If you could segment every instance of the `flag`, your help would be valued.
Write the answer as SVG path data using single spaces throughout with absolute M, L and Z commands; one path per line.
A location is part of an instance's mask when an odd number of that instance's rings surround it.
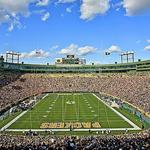
M 105 52 L 105 55 L 110 55 L 110 52 Z

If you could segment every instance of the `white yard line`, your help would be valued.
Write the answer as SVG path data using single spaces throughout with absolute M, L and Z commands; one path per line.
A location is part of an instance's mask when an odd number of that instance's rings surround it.
M 79 101 L 76 102 L 74 95 L 73 96 L 73 101 L 75 101 L 75 110 L 76 116 L 76 120 L 79 121 L 78 117 L 78 113 L 76 108 L 76 104 L 78 108 L 77 102 Z
M 42 100 L 48 96 L 50 94 L 46 94 L 43 98 L 42 96 Z
M 65 122 L 65 118 L 67 110 L 67 103 L 65 103 L 69 100 L 68 99 L 67 97 L 66 100 L 64 95 L 64 120 Z
M 102 102 L 107 106 L 118 115 L 123 119 L 128 122 L 132 127 L 133 125 L 133 128 L 97 128 L 99 129 L 95 128 L 91 129 L 91 128 L 73 129 L 73 131 L 90 131 L 88 130 L 95 131 L 120 131 L 135 130 L 141 130 L 141 128 L 140 128 L 127 118 L 124 116 L 119 112 L 110 106 L 105 102 L 100 99 L 99 97 L 94 94 L 93 94 L 96 98 Z M 30 110 L 25 110 L 27 111 L 24 111 L 19 115 L 7 124 L 2 128 L 1 129 L 0 131 L 4 131 L 2 130 L 9 131 L 21 132 L 24 131 L 29 131 L 30 129 L 6 129 L 15 122 L 26 113 Z M 35 132 L 42 131 L 55 131 L 53 132 L 58 131 L 70 131 L 70 129 L 31 129 L 33 131 L 37 131 Z M 49 95 L 47 94 L 41 99 L 43 99 L 47 96 Z M 40 101 L 38 102 L 34 105 L 38 105 L 36 104 L 40 102 Z M 64 108 L 65 110 L 66 112 L 66 107 Z
M 62 121 L 64 121 L 63 118 L 63 96 L 61 99 L 62 104 L 61 109 L 61 110 L 62 114 L 61 112 Z
M 105 107 L 105 112 L 107 120 L 108 125 L 110 128 L 110 124 L 108 118 L 106 107 L 106 104 Z
M 28 110 L 27 110 L 25 111 L 24 111 L 15 118 L 8 123 L 3 127 L 0 129 L 0 131 L 3 131 L 13 124 L 15 122 L 26 113 L 27 113 Z
M 5 130 L 9 127 L 14 123 L 21 117 L 29 111 L 29 108 L 28 110 L 24 111 L 12 120 L 3 127 L 0 129 L 0 131 L 4 131 Z M 41 99 L 43 99 L 47 96 L 49 95 L 47 94 Z M 34 106 L 34 108 L 36 104 L 37 105 L 40 101 L 40 99 Z
M 105 102 L 100 99 L 97 95 L 93 94 L 93 95 L 107 106 L 118 115 L 124 120 L 130 124 L 133 128 L 137 130 L 141 130 L 141 128 L 140 128 L 135 124 L 123 115 L 119 112 L 113 108 Z
M 78 113 L 78 121 L 80 117 L 80 112 L 79 114 L 80 109 L 79 100 L 79 95 L 77 101 L 78 105 L 78 109 L 77 107 L 78 111 L 77 109 Z
M 80 93 L 60 93 L 57 95 L 83 95 Z

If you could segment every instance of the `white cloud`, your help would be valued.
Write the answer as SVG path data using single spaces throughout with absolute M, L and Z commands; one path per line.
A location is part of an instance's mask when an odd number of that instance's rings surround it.
M 147 42 L 150 43 L 150 39 L 148 39 Z
M 7 23 L 8 25 L 8 30 L 9 32 L 13 31 L 14 28 L 17 27 L 19 28 L 22 27 L 20 20 L 21 17 L 27 17 L 32 13 L 29 11 L 29 7 L 31 3 L 37 6 L 44 6 L 48 5 L 50 0 L 0 0 L 0 25 L 4 23 Z M 49 17 L 51 15 L 47 12 L 43 12 L 43 15 L 41 19 L 42 21 L 46 21 Z M 41 10 L 41 14 L 42 12 L 44 10 Z
M 44 21 L 48 20 L 49 16 L 50 18 L 50 14 L 51 13 L 47 12 L 42 16 L 41 20 L 42 18 L 42 21 Z
M 77 0 L 58 0 L 58 3 L 72 3 L 76 1 Z
M 111 53 L 117 52 L 121 52 L 122 51 L 119 46 L 115 45 L 112 45 L 111 47 L 106 50 L 106 52 Z
M 80 8 L 81 15 L 80 18 L 85 20 L 89 20 L 93 19 L 96 15 L 102 15 L 106 13 L 109 9 L 110 7 L 109 0 L 83 0 L 83 1 Z
M 93 46 L 86 46 L 78 48 L 79 55 L 85 55 L 93 52 L 98 48 L 91 47 Z
M 96 49 L 97 51 L 97 48 L 90 46 L 79 47 L 79 46 L 75 44 L 72 44 L 67 47 L 63 49 L 58 53 L 62 54 L 66 54 L 67 56 L 67 54 L 82 55 L 86 55 L 95 51 Z
M 76 54 L 76 52 L 78 49 L 78 45 L 74 44 L 71 44 L 71 45 L 63 49 L 58 53 L 63 54 Z
M 42 49 L 37 49 L 39 50 L 36 49 L 28 53 L 21 53 L 21 58 L 44 58 L 49 56 L 49 52 L 47 52 Z
M 144 48 L 144 49 L 150 51 L 150 45 L 149 45 Z
M 11 24 L 8 29 L 9 32 L 13 31 L 14 27 L 14 26 L 15 25 Z
M 126 10 L 126 15 L 129 16 L 133 16 L 143 12 L 150 9 L 150 0 L 124 0 L 123 2 L 123 6 Z
M 122 0 L 121 2 L 113 3 L 112 4 L 112 8 L 116 10 L 116 11 L 120 11 L 120 9 L 123 4 Z
M 7 13 L 13 16 L 14 15 L 19 14 L 17 13 L 24 15 L 24 16 L 28 15 L 29 11 L 28 13 L 28 7 L 31 2 L 33 2 L 33 0 L 20 0 L 22 1 L 18 0 L 0 0 L 0 9 L 6 11 L 7 11 Z
M 37 10 L 33 10 L 32 13 L 37 14 L 44 14 L 46 11 L 46 9 L 39 9 Z
M 0 0 L 0 24 L 4 23 L 8 23 L 10 25 L 8 29 L 10 31 L 12 31 L 15 25 L 16 26 L 20 26 L 21 22 L 20 24 L 20 16 L 24 16 L 25 17 L 29 16 L 30 13 L 28 7 L 29 9 L 29 4 L 36 1 L 37 0 Z
M 113 3 L 112 4 L 112 8 L 117 8 L 122 6 L 123 4 L 122 0 L 121 2 Z
M 6 13 L 4 10 L 0 9 L 0 24 L 3 23 L 11 21 L 10 20 L 10 16 L 7 14 Z
M 71 6 L 66 8 L 66 12 L 71 13 L 74 6 L 75 5 L 71 5 Z
M 35 5 L 40 6 L 47 6 L 49 4 L 50 0 L 38 0 L 37 4 Z
M 69 6 L 67 9 L 66 7 L 66 12 L 71 13 L 72 11 L 72 10 Z
M 59 45 L 55 45 L 51 47 L 50 50 L 55 50 L 59 48 Z

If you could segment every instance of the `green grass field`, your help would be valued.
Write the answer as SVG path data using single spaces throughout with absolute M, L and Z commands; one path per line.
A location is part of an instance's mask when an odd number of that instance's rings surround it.
M 72 94 L 54 93 L 56 94 L 50 94 L 42 100 L 35 105 L 33 109 L 30 110 L 25 114 L 9 127 L 9 129 L 40 129 L 42 124 L 45 123 L 59 123 L 58 128 L 60 128 L 60 123 L 66 124 L 73 123 L 99 123 L 100 127 L 96 127 L 97 128 L 132 128 L 132 126 L 113 111 L 101 101 L 92 94 L 88 93 L 84 93 L 84 94 L 80 93 Z M 67 126 L 62 127 L 64 128 L 69 128 L 69 125 Z M 91 128 L 96 128 L 94 127 L 96 126 L 91 126 Z M 84 126 L 80 127 L 84 129 Z

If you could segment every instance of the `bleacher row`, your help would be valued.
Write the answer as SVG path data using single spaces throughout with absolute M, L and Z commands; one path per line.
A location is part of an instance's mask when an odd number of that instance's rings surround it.
M 80 136 L 82 137 L 74 136 L 62 136 L 58 137 L 50 135 L 45 136 L 39 135 L 34 136 L 33 137 L 32 132 L 29 132 L 28 136 L 18 135 L 8 135 L 4 134 L 0 135 L 0 149 L 5 150 L 149 150 L 150 148 L 150 131 L 148 130 L 140 133 L 134 134 L 124 134 L 117 136 L 108 135 L 96 136 Z
M 144 111 L 145 113 L 150 114 L 150 100 L 150 74 L 148 73 L 134 75 L 122 74 L 108 74 L 102 75 L 98 74 L 96 75 L 82 76 L 75 74 L 70 74 L 70 76 L 67 74 L 61 74 L 59 77 L 57 74 L 52 76 L 51 74 L 37 73 L 24 73 L 26 74 L 21 73 L 3 72 L 0 77 L 0 109 L 1 111 L 6 108 L 11 106 L 19 101 L 31 96 L 36 95 L 47 92 L 100 92 L 108 94 L 117 97 L 134 105 Z
M 46 92 L 99 92 L 106 93 L 128 102 L 137 107 L 143 110 L 145 113 L 150 114 L 150 72 L 148 71 L 150 66 L 150 61 L 142 62 L 135 64 L 134 63 L 128 66 L 123 65 L 121 68 L 125 67 L 124 70 L 135 71 L 136 73 L 117 73 L 116 68 L 114 73 L 109 70 L 107 74 L 94 74 L 103 71 L 97 70 L 98 66 L 80 66 L 82 71 L 79 70 L 79 66 L 68 66 L 74 69 L 79 73 L 65 74 L 61 74 L 39 73 L 40 72 L 49 72 L 50 68 L 56 71 L 52 71 L 53 73 L 57 72 L 64 72 L 65 68 L 68 72 L 72 72 L 66 66 L 32 65 L 17 64 L 1 63 L 0 84 L 0 112 L 4 111 L 21 101 L 28 97 Z M 148 129 L 140 133 L 115 136 L 110 135 L 94 136 L 73 137 L 65 136 L 60 137 L 53 135 L 49 135 L 45 136 L 36 134 L 38 133 L 29 132 L 28 135 L 12 135 L 4 133 L 0 133 L 0 149 L 5 150 L 39 150 L 87 150 L 112 149 L 127 150 L 127 149 L 134 150 L 134 149 L 141 150 L 146 150 L 150 149 L 150 130 Z M 88 67 L 94 71 L 88 75 L 84 69 Z M 129 67 L 134 70 L 126 69 Z M 117 66 L 117 64 L 109 67 Z M 44 71 L 46 67 L 48 71 Z M 137 73 L 137 70 L 141 71 Z M 58 67 L 58 70 L 55 69 Z M 120 71 L 123 72 L 127 72 L 125 71 Z M 118 64 L 118 68 L 120 67 Z

